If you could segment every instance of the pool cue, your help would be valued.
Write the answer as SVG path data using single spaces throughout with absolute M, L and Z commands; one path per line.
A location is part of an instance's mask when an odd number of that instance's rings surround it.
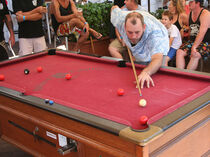
M 136 71 L 136 70 L 133 60 L 130 49 L 127 47 L 128 52 L 130 60 L 131 60 L 132 67 L 136 81 L 138 90 L 139 91 L 139 95 L 142 96 L 141 90 L 139 85 L 137 76 Z
M 90 35 L 91 47 L 94 54 L 95 54 L 95 51 L 92 38 Z

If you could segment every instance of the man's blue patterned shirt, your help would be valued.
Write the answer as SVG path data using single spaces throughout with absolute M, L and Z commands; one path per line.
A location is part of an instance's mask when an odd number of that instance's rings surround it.
M 151 56 L 157 53 L 161 53 L 166 56 L 169 50 L 169 41 L 168 32 L 164 25 L 158 20 L 153 16 L 146 11 L 139 10 L 131 11 L 123 11 L 119 8 L 116 8 L 112 10 L 111 15 L 111 20 L 112 24 L 116 27 L 123 38 L 124 42 L 128 46 L 136 60 L 136 61 L 147 62 L 151 61 Z M 125 27 L 124 28 L 126 14 L 131 13 L 132 12 L 139 12 L 144 18 L 144 22 L 146 26 L 146 28 L 143 34 L 141 39 L 135 46 L 131 46 L 131 44 L 126 34 Z

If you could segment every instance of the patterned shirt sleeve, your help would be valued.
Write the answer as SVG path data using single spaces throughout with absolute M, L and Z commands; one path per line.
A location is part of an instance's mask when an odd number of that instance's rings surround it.
M 135 46 L 131 46 L 129 39 L 127 37 L 124 27 L 125 18 L 127 14 L 131 12 L 132 11 L 122 11 L 118 8 L 116 8 L 112 10 L 111 17 L 111 21 L 115 27 L 117 27 L 118 30 L 122 36 L 125 43 L 131 50 L 132 54 L 133 54 L 137 61 L 141 61 L 146 62 L 151 61 L 152 54 L 153 55 L 157 53 L 161 53 L 166 56 L 169 50 L 169 43 L 168 32 L 164 25 L 153 16 L 147 12 L 145 11 L 135 11 L 142 14 L 144 18 L 144 22 L 146 26 L 146 28 L 143 35 L 141 39 Z
M 111 15 L 111 24 L 112 22 L 113 26 L 119 28 L 117 29 L 121 28 L 121 25 L 123 25 L 125 20 L 126 14 L 127 16 L 127 11 L 123 11 L 123 13 L 120 8 L 116 8 L 112 10 Z

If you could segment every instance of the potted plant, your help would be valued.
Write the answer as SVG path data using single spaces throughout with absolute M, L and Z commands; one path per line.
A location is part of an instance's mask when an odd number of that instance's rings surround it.
M 157 12 L 151 12 L 152 15 L 156 17 L 156 18 L 160 20 L 162 18 L 162 14 L 164 11 L 164 9 L 160 8 L 157 10 L 155 11 Z
M 95 39 L 86 41 L 82 46 L 81 44 L 80 50 L 81 52 L 90 53 L 109 56 L 108 48 L 109 42 L 109 38 L 110 18 L 110 11 L 113 4 L 111 3 L 105 2 L 103 3 L 88 3 L 84 5 L 78 4 L 77 5 L 78 8 L 82 8 L 84 17 L 89 24 L 89 26 L 98 32 L 100 32 L 103 36 L 103 38 L 99 40 L 97 40 Z M 71 45 L 76 44 L 71 41 L 69 43 L 69 48 L 74 47 Z

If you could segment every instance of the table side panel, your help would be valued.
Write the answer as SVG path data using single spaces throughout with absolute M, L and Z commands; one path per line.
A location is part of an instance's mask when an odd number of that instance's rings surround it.
M 94 151 L 98 150 L 103 152 L 103 151 L 109 154 L 115 154 L 112 156 L 121 156 L 130 157 L 135 156 L 135 144 L 129 142 L 120 138 L 120 137 L 101 130 L 70 119 L 37 108 L 8 98 L 6 97 L 0 96 L 0 108 L 1 110 L 13 113 L 14 112 L 18 113 L 17 117 L 20 117 L 27 121 L 44 128 L 53 132 L 58 133 L 76 140 L 82 144 L 81 148 L 86 146 L 92 147 Z
M 178 155 L 182 156 L 181 153 L 185 153 L 185 152 L 189 153 L 194 151 L 194 146 L 191 146 L 191 148 L 187 147 L 190 145 L 195 145 L 196 149 L 201 152 L 203 152 L 196 156 L 201 156 L 204 152 L 208 150 L 206 147 L 201 144 L 197 144 L 196 141 L 199 143 L 199 142 L 203 141 L 203 144 L 209 143 L 209 138 L 207 138 L 209 133 L 208 129 L 210 124 L 209 122 L 210 118 L 210 106 L 208 103 L 208 105 L 202 108 L 196 112 L 192 114 L 173 126 L 164 131 L 160 137 L 148 142 L 147 145 L 149 148 L 149 152 L 151 156 L 153 156 L 162 155 L 168 151 L 170 152 L 170 150 L 178 151 L 181 149 L 185 149 L 185 151 L 181 150 Z M 203 134 L 206 135 L 207 133 L 207 137 L 202 139 L 197 136 L 198 132 Z M 200 136 L 203 137 L 203 135 Z

